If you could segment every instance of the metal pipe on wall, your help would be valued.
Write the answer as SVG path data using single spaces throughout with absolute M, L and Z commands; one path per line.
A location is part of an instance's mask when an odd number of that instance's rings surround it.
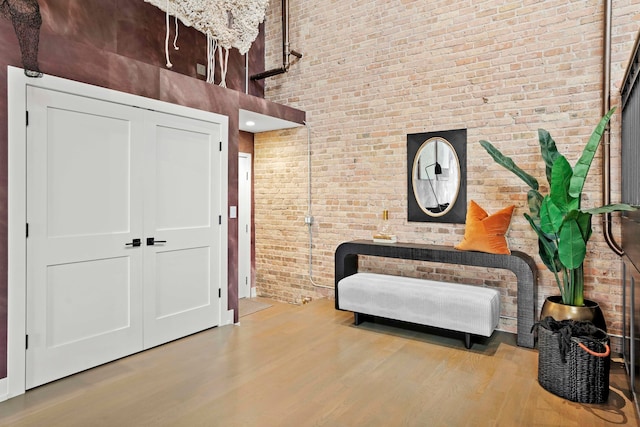
M 282 62 L 284 70 L 288 69 L 289 63 L 289 51 L 290 47 L 289 32 L 289 0 L 282 0 L 282 22 L 283 44 L 282 54 L 283 56 Z
M 306 120 L 304 124 L 307 130 L 307 138 L 308 182 L 308 212 L 304 222 L 308 225 L 309 241 L 309 279 L 311 284 L 315 287 L 329 289 L 335 289 L 334 286 L 330 286 L 318 284 L 314 281 L 313 274 L 313 230 L 312 228 L 314 221 L 312 213 L 312 174 L 311 141 L 311 127 Z
M 251 76 L 251 80 L 260 80 L 269 77 L 281 74 L 286 73 L 290 67 L 290 56 L 292 55 L 302 59 L 302 54 L 296 51 L 290 49 L 289 32 L 289 0 L 282 0 L 282 53 L 283 57 L 282 62 L 282 67 L 264 71 L 260 73 Z
M 605 0 L 604 5 L 603 70 L 603 83 L 602 116 L 608 112 L 610 108 L 611 58 L 611 36 L 612 14 L 612 0 Z M 610 125 L 607 125 L 603 137 L 603 148 L 602 153 L 603 163 L 602 178 L 603 186 L 602 195 L 603 205 L 610 204 L 611 182 L 611 161 L 610 138 Z M 622 256 L 624 252 L 620 245 L 616 241 L 612 234 L 612 217 L 611 213 L 605 213 L 602 218 L 603 224 L 603 235 L 608 245 L 618 256 Z

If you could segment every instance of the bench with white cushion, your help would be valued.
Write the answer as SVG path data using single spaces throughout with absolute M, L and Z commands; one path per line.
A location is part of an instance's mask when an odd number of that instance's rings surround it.
M 493 254 L 471 251 L 460 251 L 451 246 L 433 245 L 416 243 L 400 242 L 392 244 L 384 243 L 377 243 L 370 240 L 357 240 L 342 243 L 335 249 L 335 309 L 343 310 L 340 297 L 340 283 L 344 278 L 358 273 L 359 257 L 379 257 L 429 262 L 439 264 L 468 266 L 507 270 L 515 275 L 515 284 L 511 279 L 507 279 L 509 286 L 515 287 L 517 292 L 517 332 L 516 341 L 519 346 L 530 348 L 535 348 L 535 338 L 532 329 L 537 317 L 537 267 L 535 261 L 528 255 L 522 252 L 512 250 L 510 255 Z
M 358 273 L 342 278 L 337 286 L 340 309 L 354 312 L 356 325 L 362 322 L 362 315 L 368 315 L 414 323 L 465 333 L 465 347 L 471 348 L 471 335 L 490 337 L 498 324 L 500 313 L 500 299 L 499 292 L 493 289 L 477 286 L 373 273 Z

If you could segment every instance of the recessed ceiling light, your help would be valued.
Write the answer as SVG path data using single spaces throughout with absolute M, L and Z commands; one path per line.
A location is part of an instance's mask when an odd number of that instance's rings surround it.
M 255 122 L 253 121 L 247 121 L 246 124 L 248 126 L 255 126 Z

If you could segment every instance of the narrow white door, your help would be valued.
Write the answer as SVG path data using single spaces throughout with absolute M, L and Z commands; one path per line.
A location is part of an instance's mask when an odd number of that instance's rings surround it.
M 219 324 L 220 310 L 219 289 L 227 284 L 221 282 L 220 247 L 221 231 L 221 188 L 223 168 L 221 164 L 220 124 L 154 112 L 150 112 L 146 118 L 145 191 L 144 247 L 145 255 L 144 280 L 144 347 L 148 348 Z
M 143 139 L 142 110 L 134 108 L 44 89 L 29 88 L 27 94 L 29 121 L 27 129 L 27 214 L 28 228 L 27 251 L 27 321 L 28 347 L 26 351 L 26 388 L 30 388 L 135 352 L 142 349 L 142 265 L 143 247 L 133 245 L 134 239 L 143 239 L 141 170 L 133 165 L 142 164 L 142 146 L 136 143 Z
M 252 190 L 251 159 L 251 154 L 245 153 L 239 153 L 238 199 L 238 298 L 245 298 L 251 297 L 251 285 L 252 281 L 251 268 L 251 194 Z

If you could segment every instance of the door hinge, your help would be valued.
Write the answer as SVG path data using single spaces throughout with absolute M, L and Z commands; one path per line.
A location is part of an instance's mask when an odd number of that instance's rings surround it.
M 28 349 L 29 345 L 29 337 L 30 336 L 26 335 L 25 340 L 25 349 Z
M 29 113 L 27 109 L 26 114 L 26 126 L 30 125 L 29 124 Z
M 26 238 L 30 237 L 29 236 L 29 225 L 30 224 L 26 223 Z
M 220 299 L 221 297 L 221 288 L 219 288 L 219 290 L 218 295 Z

